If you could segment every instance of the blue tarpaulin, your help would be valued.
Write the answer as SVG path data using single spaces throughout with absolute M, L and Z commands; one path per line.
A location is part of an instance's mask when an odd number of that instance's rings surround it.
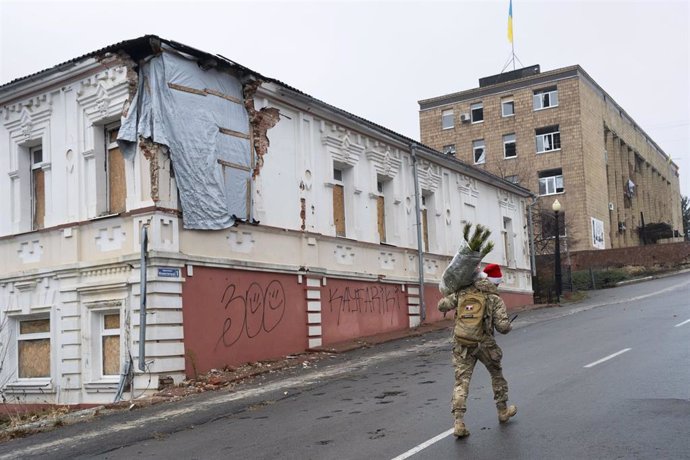
M 242 85 L 238 78 L 213 68 L 203 71 L 194 59 L 166 50 L 142 65 L 139 75 L 138 89 L 119 130 L 118 142 L 126 159 L 134 158 L 138 138 L 149 139 L 168 148 L 173 166 L 183 213 L 183 226 L 189 229 L 222 229 L 234 225 L 233 215 L 242 218 L 248 218 L 247 200 L 252 166 L 249 118 L 243 103 Z

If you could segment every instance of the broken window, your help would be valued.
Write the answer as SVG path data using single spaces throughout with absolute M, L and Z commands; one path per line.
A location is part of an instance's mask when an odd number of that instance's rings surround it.
M 474 123 L 482 122 L 484 120 L 483 115 L 483 104 L 481 103 L 476 103 L 471 105 L 470 110 L 471 108 L 471 122 Z
M 533 97 L 533 107 L 535 111 L 547 108 L 552 107 L 558 106 L 558 92 L 556 87 L 535 91 Z
M 562 169 L 558 168 L 553 170 L 543 171 L 539 173 L 539 195 L 550 195 L 564 192 Z
M 343 170 L 334 167 L 333 174 L 334 178 L 333 197 L 333 216 L 336 234 L 336 236 L 345 237 L 346 235 L 345 209 L 344 188 L 342 180 L 343 180 Z
M 456 153 L 456 148 L 455 144 L 444 145 L 442 152 L 447 155 L 455 155 Z
M 504 157 L 505 159 L 514 158 L 517 156 L 516 145 L 516 136 L 513 132 L 512 134 L 503 135 Z
M 119 125 L 105 127 L 106 157 L 105 166 L 107 178 L 107 214 L 118 214 L 126 211 L 126 191 L 125 168 L 124 158 L 120 150 L 116 141 L 119 128 Z
M 561 147 L 559 127 L 560 126 L 557 125 L 541 128 L 535 130 L 536 138 L 536 147 L 537 153 L 542 153 L 550 151 L 559 150 Z
M 42 146 L 37 146 L 29 149 L 31 165 L 32 212 L 32 229 L 35 230 L 44 228 L 45 212 L 45 174 L 43 168 L 43 153 Z
M 120 316 L 119 312 L 110 312 L 100 315 L 101 354 L 102 372 L 102 376 L 112 376 L 120 374 Z
M 625 183 L 624 190 L 624 194 L 629 198 L 635 197 L 635 193 L 636 185 L 631 179 L 628 179 Z
M 47 318 L 19 320 L 18 349 L 18 376 L 20 379 L 25 378 L 41 378 L 50 377 L 50 353 L 51 349 L 50 342 L 50 319 Z
M 454 113 L 452 109 L 448 109 L 450 110 L 443 110 L 442 113 L 442 129 L 449 129 L 454 127 Z
M 481 164 L 485 163 L 486 159 L 485 154 L 485 144 L 483 139 L 473 141 L 473 156 L 475 164 Z

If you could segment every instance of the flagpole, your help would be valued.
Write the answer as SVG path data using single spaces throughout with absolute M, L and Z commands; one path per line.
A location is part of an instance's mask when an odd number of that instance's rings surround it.
M 513 65 L 513 69 L 515 72 L 516 68 L 514 46 L 513 23 L 512 4 L 512 0 L 510 0 L 509 7 L 508 31 L 508 37 L 511 44 L 512 61 Z

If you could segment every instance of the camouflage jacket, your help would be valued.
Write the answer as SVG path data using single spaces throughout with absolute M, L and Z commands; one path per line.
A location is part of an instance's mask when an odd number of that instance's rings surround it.
M 488 337 L 492 337 L 495 330 L 502 334 L 506 334 L 511 331 L 512 327 L 507 312 L 505 304 L 498 294 L 497 286 L 491 282 L 485 279 L 480 279 L 475 281 L 473 285 L 467 288 L 461 290 L 451 295 L 452 300 L 457 307 L 458 300 L 464 295 L 470 292 L 481 292 L 485 294 L 486 298 L 486 310 L 485 331 Z M 456 313 L 456 322 L 459 316 Z

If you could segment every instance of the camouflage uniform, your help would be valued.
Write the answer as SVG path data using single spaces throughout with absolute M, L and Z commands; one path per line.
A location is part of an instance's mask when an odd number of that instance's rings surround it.
M 452 411 L 457 420 L 464 416 L 466 409 L 466 401 L 469 389 L 471 377 L 477 360 L 481 361 L 490 373 L 495 402 L 499 408 L 504 407 L 508 398 L 508 388 L 507 383 L 503 376 L 501 363 L 502 351 L 496 342 L 493 335 L 494 329 L 503 334 L 508 333 L 512 328 L 504 303 L 498 295 L 496 285 L 485 279 L 476 280 L 474 285 L 466 289 L 459 291 L 451 296 L 455 306 L 458 306 L 457 300 L 467 293 L 480 291 L 486 294 L 485 338 L 476 346 L 465 346 L 456 341 L 453 350 L 453 361 L 455 369 L 455 382 L 452 400 Z M 456 322 L 459 321 L 456 311 Z

